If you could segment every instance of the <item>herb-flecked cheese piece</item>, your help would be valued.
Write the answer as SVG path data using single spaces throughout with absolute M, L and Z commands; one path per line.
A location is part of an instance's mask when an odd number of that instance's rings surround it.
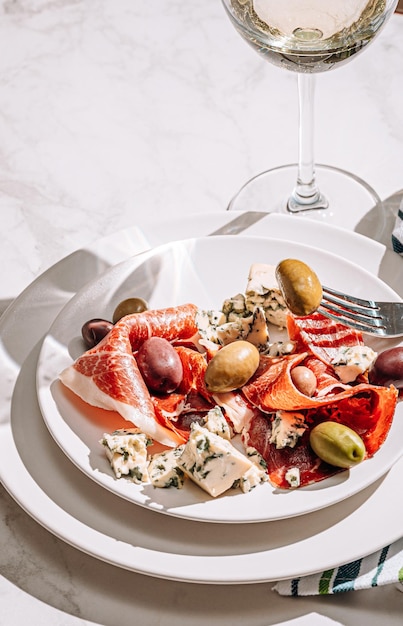
M 223 414 L 222 410 L 219 406 L 215 406 L 215 407 L 209 410 L 202 425 L 206 428 L 211 432 L 216 434 L 229 441 L 232 437 L 231 429 Z
M 153 443 L 151 439 L 137 428 L 131 429 L 122 429 L 115 431 L 111 434 L 105 433 L 100 442 L 104 447 L 106 455 L 117 478 L 126 475 L 130 476 L 134 482 L 138 484 L 149 481 L 147 453 L 147 446 Z
M 369 347 L 364 345 L 357 345 L 355 346 L 343 347 L 339 349 L 336 355 L 333 359 L 331 363 L 336 373 L 342 382 L 345 384 L 355 381 L 357 377 L 367 371 L 376 359 L 377 353 Z
M 217 497 L 226 491 L 248 471 L 252 464 L 250 460 L 240 452 L 228 441 L 196 423 L 194 423 L 188 440 L 181 455 L 178 459 L 178 465 L 191 479 L 213 497 Z
M 151 483 L 155 487 L 164 488 L 175 487 L 179 489 L 183 487 L 185 478 L 185 473 L 178 467 L 178 458 L 182 453 L 184 448 L 184 444 L 176 448 L 167 450 L 156 454 L 151 457 L 148 468 Z
M 272 422 L 272 431 L 270 439 L 270 443 L 273 443 L 278 450 L 286 447 L 295 447 L 298 440 L 303 434 L 307 427 L 302 413 L 291 411 L 278 410 Z
M 256 307 L 260 307 L 264 310 L 267 321 L 281 328 L 286 327 L 286 320 L 288 309 L 285 302 L 278 285 L 275 274 L 275 267 L 271 265 L 259 263 L 255 263 L 250 267 L 247 285 L 245 292 L 245 305 L 248 310 L 253 311 Z

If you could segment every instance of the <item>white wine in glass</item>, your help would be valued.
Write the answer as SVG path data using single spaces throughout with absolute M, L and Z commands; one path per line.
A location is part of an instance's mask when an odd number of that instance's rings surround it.
M 370 186 L 356 176 L 338 168 L 327 166 L 315 166 L 313 146 L 315 74 L 339 67 L 353 59 L 372 42 L 394 11 L 398 0 L 222 0 L 225 9 L 237 31 L 256 51 L 272 64 L 297 73 L 299 101 L 299 156 L 297 164 L 280 166 L 257 175 L 245 184 L 231 201 L 228 208 L 234 210 L 273 211 L 312 217 L 346 227 L 351 227 L 368 211 L 380 202 L 380 198 Z

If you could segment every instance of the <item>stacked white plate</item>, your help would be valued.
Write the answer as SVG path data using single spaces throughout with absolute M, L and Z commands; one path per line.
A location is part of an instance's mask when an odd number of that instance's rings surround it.
M 92 317 L 110 318 L 116 303 L 130 295 L 142 295 L 156 308 L 192 301 L 202 308 L 219 307 L 224 299 L 245 289 L 248 269 L 253 262 L 275 263 L 286 257 L 300 258 L 316 269 L 323 283 L 359 296 L 388 300 L 400 298 L 387 284 L 403 284 L 403 265 L 400 258 L 377 243 L 358 234 L 301 219 L 269 214 L 238 236 L 206 237 L 213 231 L 238 216 L 233 213 L 219 213 L 121 232 L 65 259 L 41 276 L 13 303 L 0 322 L 2 341 L 0 350 L 1 398 L 0 476 L 7 490 L 32 517 L 60 538 L 92 556 L 122 568 L 160 578 L 197 583 L 230 584 L 265 582 L 312 573 L 361 557 L 401 537 L 399 492 L 403 467 L 399 442 L 403 437 L 403 420 L 395 419 L 387 441 L 374 458 L 348 472 L 308 488 L 280 494 L 266 484 L 245 495 L 234 491 L 214 500 L 195 488 L 158 490 L 114 478 L 99 442 L 108 422 L 94 418 L 95 413 L 61 388 L 57 381 L 58 373 L 77 356 L 78 339 L 83 322 Z

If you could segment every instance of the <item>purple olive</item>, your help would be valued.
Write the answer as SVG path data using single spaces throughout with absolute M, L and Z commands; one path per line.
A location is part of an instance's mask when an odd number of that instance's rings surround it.
M 183 368 L 181 360 L 177 352 L 166 339 L 159 337 L 149 337 L 141 346 L 138 351 L 136 360 L 141 373 L 148 388 L 152 391 L 162 393 L 171 393 L 178 387 L 183 377 Z
M 381 352 L 377 357 L 369 372 L 369 380 L 371 384 L 385 386 L 393 385 L 399 389 L 403 389 L 403 347 L 394 347 Z
M 100 342 L 110 331 L 113 327 L 112 323 L 106 320 L 98 318 L 94 318 L 86 322 L 82 327 L 81 331 L 83 339 L 85 344 L 88 349 L 92 348 Z

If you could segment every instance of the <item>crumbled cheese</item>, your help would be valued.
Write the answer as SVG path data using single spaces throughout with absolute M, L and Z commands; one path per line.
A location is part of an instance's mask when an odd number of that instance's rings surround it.
M 248 310 L 253 311 L 257 307 L 263 308 L 267 321 L 281 328 L 285 327 L 288 310 L 278 285 L 275 275 L 275 266 L 259 263 L 254 263 L 250 268 L 247 285 L 245 293 L 245 305 Z
M 243 316 L 249 316 L 250 312 L 246 307 L 244 294 L 238 294 L 232 297 L 225 300 L 222 306 L 222 311 L 227 321 L 234 321 Z
M 227 318 L 224 314 L 220 317 L 218 312 L 204 311 L 198 311 L 196 318 L 198 329 L 202 339 L 224 346 L 235 341 L 240 339 L 250 341 L 261 351 L 266 350 L 269 336 L 264 310 L 256 307 L 253 312 L 247 311 L 246 317 L 242 311 L 239 315 L 232 311 Z
M 242 492 L 246 493 L 250 491 L 258 485 L 264 482 L 268 481 L 268 474 L 253 463 L 250 468 L 244 474 L 239 481 L 239 486 Z
M 153 455 L 149 463 L 148 470 L 151 482 L 154 487 L 164 488 L 175 487 L 179 489 L 183 487 L 185 478 L 184 472 L 178 467 L 177 460 L 182 453 L 184 448 L 184 444 L 174 449 L 167 450 Z
M 256 467 L 266 472 L 267 468 L 267 464 L 262 455 L 257 451 L 255 447 L 251 446 L 247 445 L 249 446 L 246 446 L 246 454 L 248 457 Z
M 238 319 L 228 322 L 216 327 L 216 340 L 220 345 L 224 346 L 228 344 L 241 339 L 246 340 L 251 330 L 251 326 L 253 321 L 253 315 L 249 315 L 247 318 L 239 317 Z
M 195 319 L 198 330 L 201 337 L 206 340 L 211 341 L 215 343 L 219 343 L 217 339 L 216 331 L 217 327 L 221 325 L 227 321 L 225 315 L 221 311 L 209 310 L 198 310 L 196 313 Z
M 288 341 L 279 341 L 274 343 L 270 345 L 268 349 L 265 353 L 270 356 L 282 356 L 292 354 L 295 352 L 296 346 L 296 342 L 290 340 Z
M 300 486 L 300 469 L 297 467 L 293 467 L 289 469 L 288 469 L 285 475 L 285 478 L 291 487 L 296 488 Z
M 272 422 L 272 431 L 270 439 L 270 443 L 273 443 L 278 450 L 286 447 L 295 447 L 298 440 L 303 434 L 308 426 L 305 424 L 303 414 L 298 412 L 278 410 Z
M 267 464 L 261 454 L 253 446 L 246 446 L 246 454 L 252 463 L 251 467 L 241 478 L 239 482 L 239 487 L 244 493 L 248 492 L 260 483 L 268 481 Z
M 213 497 L 218 496 L 231 488 L 234 482 L 239 480 L 249 470 L 252 465 L 251 461 L 234 447 L 231 443 L 194 422 L 188 441 L 185 445 L 182 453 L 178 459 L 178 465 L 191 479 Z
M 221 408 L 217 406 L 210 410 L 209 410 L 204 420 L 203 425 L 206 428 L 211 432 L 216 434 L 220 436 L 225 439 L 230 440 L 232 437 L 232 432 L 230 426 L 226 420 Z
M 377 357 L 377 353 L 367 346 L 359 345 L 341 348 L 333 359 L 331 363 L 337 375 L 340 379 L 342 383 L 346 384 L 355 381 L 357 377 L 367 371 L 371 366 Z
M 130 475 L 134 483 L 138 484 L 149 481 L 147 454 L 147 446 L 151 444 L 152 440 L 145 434 L 135 427 L 131 429 L 122 429 L 115 431 L 111 434 L 105 434 L 100 442 L 104 447 L 106 455 L 117 478 L 119 478 L 123 475 Z

